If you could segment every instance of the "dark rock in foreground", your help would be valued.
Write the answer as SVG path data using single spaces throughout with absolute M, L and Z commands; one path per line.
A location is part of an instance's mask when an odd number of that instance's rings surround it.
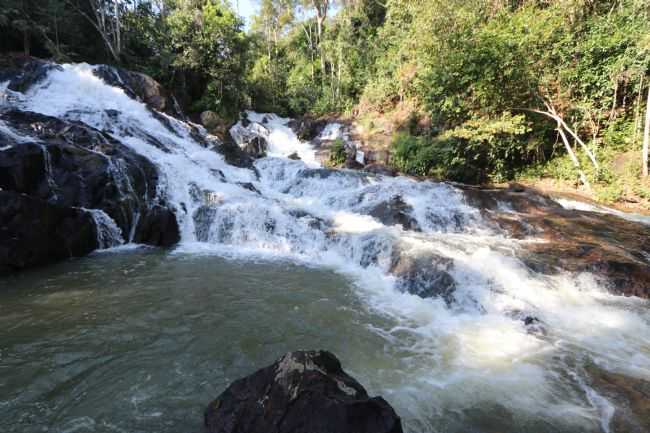
M 289 353 L 270 366 L 262 369 L 251 375 L 236 381 L 208 406 L 205 412 L 205 425 L 209 433 L 402 433 L 401 420 L 390 405 L 380 397 L 370 398 L 362 386 L 342 370 L 339 360 L 331 353 L 324 351 L 302 351 Z

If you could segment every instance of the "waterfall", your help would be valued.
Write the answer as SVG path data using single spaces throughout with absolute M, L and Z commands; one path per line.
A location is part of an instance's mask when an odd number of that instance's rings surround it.
M 484 222 L 480 210 L 468 204 L 461 192 L 453 185 L 400 177 L 391 178 L 359 172 L 326 170 L 320 167 L 311 144 L 299 140 L 283 117 L 249 112 L 246 119 L 252 126 L 236 125 L 235 138 L 251 132 L 264 135 L 269 144 L 268 157 L 255 161 L 253 170 L 231 166 L 205 142 L 213 142 L 203 128 L 151 110 L 93 74 L 94 66 L 77 64 L 50 71 L 46 80 L 33 86 L 16 105 L 23 109 L 86 123 L 108 133 L 157 165 L 162 177 L 157 195 L 174 208 L 181 230 L 181 242 L 176 252 L 287 259 L 337 269 L 357 282 L 358 294 L 368 308 L 398 320 L 400 327 L 375 329 L 392 349 L 410 353 L 403 370 L 422 379 L 417 387 L 426 389 L 427 403 L 409 390 L 395 391 L 391 398 L 408 400 L 414 410 L 430 415 L 438 404 L 470 407 L 472 402 L 494 400 L 517 410 L 539 416 L 559 416 L 578 429 L 586 423 L 601 422 L 606 430 L 612 415 L 609 405 L 591 389 L 585 399 L 583 379 L 572 378 L 573 364 L 588 361 L 636 377 L 650 379 L 650 320 L 637 300 L 614 297 L 590 274 L 537 275 L 516 257 L 521 244 Z M 115 223 L 102 211 L 90 210 L 97 224 L 100 245 L 105 248 L 125 242 Z M 425 298 L 409 293 L 409 285 L 415 286 L 433 275 L 452 289 L 446 296 Z M 339 125 L 325 129 L 326 137 L 339 135 Z M 431 269 L 426 273 L 417 273 L 425 261 Z M 392 271 L 397 267 L 406 269 L 405 278 Z M 537 330 L 526 325 L 528 320 L 541 323 Z M 284 158 L 295 152 L 302 158 L 297 161 Z M 106 112 L 119 112 L 117 119 Z M 114 167 L 117 180 L 121 167 Z M 131 187 L 118 181 L 121 188 Z
M 124 244 L 124 240 L 120 229 L 117 225 L 114 220 L 103 211 L 98 209 L 82 209 L 91 215 L 94 221 L 97 233 L 97 242 L 100 249 L 105 249 L 118 246 Z

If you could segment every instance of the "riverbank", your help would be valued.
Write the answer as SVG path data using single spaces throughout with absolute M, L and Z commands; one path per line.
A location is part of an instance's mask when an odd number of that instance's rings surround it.
M 621 151 L 604 150 L 598 156 L 601 166 L 600 173 L 587 173 L 590 180 L 590 188 L 580 184 L 577 173 L 568 155 L 560 154 L 554 158 L 543 163 L 525 168 L 515 174 L 512 180 L 550 196 L 558 196 L 585 202 L 595 205 L 607 206 L 623 212 L 637 213 L 643 215 L 650 215 L 650 179 L 644 180 L 640 175 L 640 151 L 619 150 Z M 305 116 L 312 124 L 323 125 L 330 123 L 338 123 L 347 127 L 347 139 L 352 147 L 364 153 L 367 164 L 382 164 L 403 175 L 394 157 L 396 138 L 401 134 L 424 134 L 431 128 L 430 119 L 417 113 L 417 109 L 406 101 L 385 112 L 355 110 L 349 114 L 330 114 L 317 117 Z M 481 183 L 485 187 L 507 187 L 510 182 Z M 419 178 L 441 181 L 449 180 L 443 177 L 429 176 L 418 176 Z M 323 150 L 321 160 L 327 161 L 330 155 Z M 350 164 L 348 168 L 361 168 Z

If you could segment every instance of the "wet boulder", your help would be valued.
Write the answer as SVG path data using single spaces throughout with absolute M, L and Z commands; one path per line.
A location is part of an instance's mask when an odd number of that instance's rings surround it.
M 252 138 L 248 141 L 242 146 L 240 146 L 244 152 L 254 158 L 260 158 L 265 157 L 268 148 L 268 144 L 265 138 L 258 136 Z
M 393 256 L 390 272 L 396 277 L 396 288 L 402 291 L 407 292 L 425 298 L 441 297 L 447 304 L 451 304 L 454 300 L 454 293 L 456 289 L 456 284 L 450 272 L 453 268 L 453 260 L 443 257 L 433 253 L 425 253 L 414 255 L 396 251 Z
M 526 239 L 535 238 L 544 242 L 524 242 L 516 254 L 531 271 L 543 274 L 556 274 L 561 272 L 578 273 L 587 272 L 594 275 L 614 294 L 650 298 L 650 226 L 610 214 L 564 208 L 550 197 L 535 190 L 521 185 L 514 184 L 507 188 L 487 188 L 461 187 L 467 202 L 479 208 L 485 221 L 494 228 L 515 239 Z
M 107 84 L 120 88 L 129 96 L 144 103 L 149 107 L 156 111 L 165 113 L 178 118 L 184 117 L 180 107 L 173 96 L 169 93 L 155 80 L 151 77 L 145 74 L 107 65 L 99 65 L 94 69 L 93 73 Z
M 253 169 L 254 158 L 237 145 L 237 144 L 228 132 L 223 142 L 214 148 L 215 151 L 221 154 L 226 162 L 231 165 L 242 168 Z
M 179 238 L 178 227 L 172 220 L 174 214 L 157 198 L 158 171 L 150 161 L 108 135 L 80 122 L 63 120 L 35 113 L 12 110 L 1 114 L 1 119 L 21 137 L 22 142 L 0 152 L 0 188 L 21 193 L 62 206 L 102 210 L 113 219 L 125 237 L 125 241 L 135 240 L 159 246 L 168 245 Z
M 38 59 L 32 58 L 25 58 L 18 62 L 19 69 L 13 73 L 7 88 L 10 90 L 18 92 L 25 92 L 38 83 L 45 79 L 48 73 L 53 70 L 62 70 L 61 66 L 59 65 Z
M 369 397 L 365 389 L 354 379 L 344 372 L 338 359 L 331 353 L 324 351 L 301 351 L 287 354 L 273 364 L 231 384 L 222 394 L 206 408 L 204 420 L 208 433 L 399 433 L 403 432 L 400 419 L 390 405 L 381 397 Z
M 81 209 L 55 205 L 41 199 L 16 192 L 0 190 L 0 275 L 25 268 L 45 264 L 72 257 L 84 256 L 99 247 L 95 223 L 90 213 Z
M 296 134 L 299 139 L 303 141 L 311 141 L 317 138 L 325 128 L 330 121 L 326 119 L 316 119 L 306 116 L 299 119 L 293 119 L 287 124 Z
M 421 229 L 417 221 L 412 215 L 412 207 L 405 202 L 401 196 L 397 195 L 386 201 L 378 204 L 367 210 L 367 214 L 375 218 L 385 225 L 389 226 L 400 225 L 406 230 L 420 231 Z
M 140 219 L 136 227 L 133 242 L 165 247 L 170 247 L 176 244 L 180 241 L 180 229 L 175 215 L 173 211 L 166 207 L 158 205 L 152 205 Z
M 216 135 L 222 138 L 225 137 L 228 130 L 228 122 L 218 116 L 215 112 L 211 111 L 205 111 L 200 114 L 200 119 L 201 123 L 206 129 L 210 134 Z
M 268 144 L 267 139 L 270 133 L 266 126 L 256 122 L 251 122 L 246 119 L 244 119 L 230 128 L 230 135 L 236 144 L 247 154 L 254 158 L 260 158 L 265 156 L 268 149 Z
M 80 122 L 59 119 L 35 113 L 16 110 L 0 112 L 0 117 L 10 129 L 0 132 L 0 141 L 9 144 L 0 150 L 0 189 L 26 197 L 19 203 L 3 209 L 6 219 L 11 211 L 27 217 L 22 218 L 23 226 L 19 226 L 19 220 L 14 220 L 10 229 L 16 233 L 29 233 L 36 220 L 25 209 L 30 205 L 44 213 L 43 226 L 51 230 L 33 230 L 43 236 L 36 247 L 31 238 L 24 241 L 24 247 L 15 249 L 10 238 L 6 237 L 0 243 L 0 248 L 14 249 L 19 257 L 24 249 L 24 259 L 6 258 L 0 260 L 0 266 L 16 269 L 56 261 L 66 257 L 82 255 L 105 245 L 96 238 L 104 232 L 100 226 L 91 231 L 84 227 L 87 222 L 98 224 L 86 209 L 95 209 L 103 211 L 102 215 L 115 229 L 119 242 L 136 242 L 159 246 L 170 246 L 179 241 L 180 231 L 174 214 L 157 192 L 159 179 L 157 168 L 147 159 L 139 155 L 109 135 Z M 62 233 L 65 227 L 79 225 L 81 239 L 74 233 Z M 53 221 L 61 221 L 61 227 L 55 230 Z M 52 246 L 59 245 L 66 250 L 60 251 Z M 60 240 L 70 234 L 70 241 Z M 78 221 L 70 224 L 64 221 Z

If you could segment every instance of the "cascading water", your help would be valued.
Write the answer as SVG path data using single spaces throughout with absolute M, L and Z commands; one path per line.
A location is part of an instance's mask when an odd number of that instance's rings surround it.
M 650 318 L 645 305 L 638 299 L 611 296 L 590 274 L 544 276 L 529 270 L 516 256 L 521 242 L 509 239 L 483 222 L 479 210 L 467 204 L 459 191 L 449 184 L 417 181 L 403 177 L 389 178 L 348 171 L 333 171 L 319 168 L 312 147 L 297 139 L 284 118 L 248 112 L 248 121 L 264 127 L 269 157 L 256 160 L 254 170 L 232 167 L 212 147 L 217 144 L 201 128 L 150 110 L 118 89 L 107 85 L 94 75 L 92 66 L 82 64 L 51 71 L 45 80 L 10 102 L 22 109 L 83 122 L 108 133 L 155 163 L 162 175 L 158 195 L 173 206 L 182 231 L 178 252 L 291 259 L 310 264 L 329 267 L 354 278 L 359 295 L 369 309 L 392 319 L 398 326 L 373 325 L 373 331 L 386 340 L 387 357 L 399 354 L 399 369 L 380 370 L 385 396 L 399 407 L 410 431 L 436 431 L 430 420 L 448 416 L 449 431 L 463 431 L 461 415 L 479 406 L 506 411 L 517 425 L 529 425 L 537 431 L 609 431 L 613 405 L 587 385 L 584 369 L 587 364 L 639 378 L 650 379 Z M 424 298 L 409 293 L 390 272 L 399 257 L 442 257 L 454 285 L 452 299 Z M 114 225 L 95 213 L 105 230 L 104 246 L 119 244 Z M 540 326 L 526 326 L 522 317 L 533 318 Z M 303 161 L 282 159 L 295 151 Z M 194 131 L 198 128 L 203 142 L 196 141 Z M 248 130 L 240 123 L 239 134 Z
M 94 221 L 97 232 L 98 245 L 100 249 L 105 249 L 118 246 L 124 244 L 124 239 L 121 231 L 114 221 L 102 210 L 94 209 L 83 209 L 91 215 Z

